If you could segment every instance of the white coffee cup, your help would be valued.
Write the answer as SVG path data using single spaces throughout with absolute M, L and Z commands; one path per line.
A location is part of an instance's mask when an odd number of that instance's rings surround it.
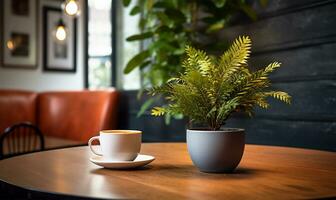
M 140 151 L 141 145 L 141 131 L 135 130 L 101 130 L 99 136 L 96 136 L 89 139 L 88 144 L 90 148 L 93 153 L 99 156 L 103 156 L 105 159 L 113 161 L 131 161 L 135 159 Z M 92 142 L 95 140 L 99 140 L 101 149 L 101 153 L 96 151 L 92 146 Z

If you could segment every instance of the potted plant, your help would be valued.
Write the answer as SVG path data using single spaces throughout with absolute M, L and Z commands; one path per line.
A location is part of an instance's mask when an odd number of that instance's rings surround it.
M 222 127 L 233 112 L 244 112 L 252 116 L 255 105 L 265 109 L 269 107 L 266 97 L 272 97 L 288 104 L 290 104 L 291 97 L 285 92 L 267 90 L 271 84 L 268 77 L 271 72 L 280 67 L 280 63 L 274 62 L 262 69 L 253 72 L 248 69 L 247 61 L 250 55 L 251 49 L 251 41 L 249 37 L 245 36 L 236 39 L 228 50 L 224 52 L 222 56 L 218 57 L 208 56 L 204 51 L 198 50 L 187 45 L 185 49 L 186 56 L 182 64 L 185 72 L 178 77 L 172 78 L 162 86 L 152 88 L 149 93 L 155 95 L 159 93 L 165 95 L 168 102 L 168 104 L 161 107 L 154 107 L 152 110 L 152 115 L 157 116 L 161 116 L 165 114 L 175 114 L 180 113 L 190 118 L 191 121 L 207 124 L 207 127 L 199 129 L 187 129 L 187 144 L 189 153 L 194 164 L 203 172 L 232 172 L 238 165 L 243 155 L 245 143 L 245 136 L 244 129 Z

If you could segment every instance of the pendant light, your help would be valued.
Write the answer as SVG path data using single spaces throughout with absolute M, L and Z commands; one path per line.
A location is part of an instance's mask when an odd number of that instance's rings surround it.
M 62 41 L 66 40 L 67 36 L 66 27 L 64 23 L 62 17 L 57 24 L 56 27 L 56 29 L 55 36 L 58 41 Z
M 15 45 L 13 40 L 11 39 L 7 41 L 6 45 L 9 50 L 12 51 L 15 49 Z
M 74 17 L 79 15 L 80 13 L 80 5 L 78 1 L 79 0 L 66 0 L 62 5 L 62 7 L 65 13 L 70 16 Z

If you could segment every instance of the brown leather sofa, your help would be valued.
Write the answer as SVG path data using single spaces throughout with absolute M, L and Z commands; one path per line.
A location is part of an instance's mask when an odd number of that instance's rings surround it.
M 28 121 L 36 125 L 36 109 L 37 93 L 29 91 L 11 90 L 0 90 L 0 134 L 6 128 L 16 123 Z
M 116 90 L 112 89 L 111 90 L 91 91 L 86 90 L 82 91 L 62 91 L 35 93 L 36 92 L 13 90 L 0 90 L 0 133 L 6 128 L 16 123 L 27 121 L 37 125 L 42 131 L 44 135 L 54 136 L 61 138 L 86 142 L 91 137 L 98 134 L 99 130 L 116 128 L 117 118 L 118 99 L 119 95 Z

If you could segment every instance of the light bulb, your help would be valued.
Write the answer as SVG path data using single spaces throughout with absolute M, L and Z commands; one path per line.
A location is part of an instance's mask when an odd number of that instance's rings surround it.
M 66 2 L 64 7 L 65 13 L 71 16 L 75 16 L 76 15 L 79 13 L 79 7 L 78 3 L 74 0 L 70 0 Z
M 64 41 L 66 39 L 67 35 L 66 31 L 64 26 L 58 26 L 56 30 L 56 34 L 55 35 L 57 40 L 62 41 Z
M 14 42 L 12 40 L 8 40 L 7 43 L 7 47 L 9 50 L 13 50 L 15 45 L 14 46 Z

